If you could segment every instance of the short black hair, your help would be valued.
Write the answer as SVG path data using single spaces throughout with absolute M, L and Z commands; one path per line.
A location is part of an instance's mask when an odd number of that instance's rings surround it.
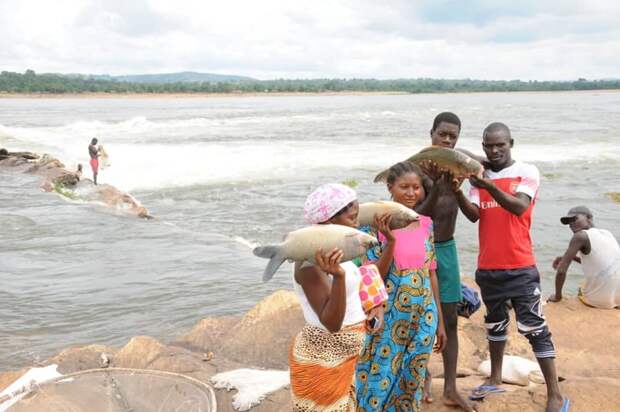
M 431 131 L 433 131 L 443 122 L 453 124 L 458 126 L 460 132 L 461 126 L 461 122 L 458 116 L 451 112 L 442 112 L 437 115 L 434 120 Z
M 93 145 L 98 143 L 98 139 L 96 138 L 92 138 L 91 143 L 92 145 L 93 143 Z
M 483 137 L 488 133 L 490 133 L 502 130 L 507 132 L 509 137 L 511 137 L 511 133 L 509 127 L 505 124 L 501 122 L 492 122 L 494 123 L 490 123 L 484 130 L 483 133 Z

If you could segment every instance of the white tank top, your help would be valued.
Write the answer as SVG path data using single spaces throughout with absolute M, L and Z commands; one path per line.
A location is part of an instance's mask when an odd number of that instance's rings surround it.
M 361 280 L 361 275 L 358 267 L 351 261 L 340 263 L 345 272 L 346 310 L 342 326 L 346 326 L 355 324 L 364 321 L 366 316 L 363 310 L 359 294 L 359 288 Z M 311 325 L 327 330 L 320 321 L 318 316 L 309 303 L 302 287 L 296 281 L 293 274 L 293 281 L 294 289 L 300 301 L 301 306 L 306 322 Z M 329 277 L 330 281 L 333 279 L 331 275 Z M 309 263 L 303 263 L 304 266 Z
M 585 230 L 589 238 L 591 248 L 590 253 L 586 255 L 579 252 L 583 271 L 585 276 L 585 284 L 582 290 L 583 297 L 587 303 L 600 308 L 609 308 L 620 307 L 620 247 L 613 235 L 608 230 L 593 228 Z

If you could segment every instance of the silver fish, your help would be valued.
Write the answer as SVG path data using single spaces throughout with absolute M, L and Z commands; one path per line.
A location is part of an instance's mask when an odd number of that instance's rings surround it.
M 335 248 L 341 249 L 344 253 L 342 261 L 348 261 L 364 254 L 368 248 L 375 246 L 379 243 L 375 237 L 350 227 L 335 224 L 311 225 L 310 226 L 288 233 L 282 243 L 271 245 L 260 246 L 253 249 L 254 256 L 270 259 L 263 274 L 263 281 L 270 280 L 282 263 L 286 260 L 315 262 L 315 253 L 318 249 L 327 252 Z
M 358 218 L 360 227 L 361 226 L 369 225 L 374 227 L 374 215 L 382 215 L 387 213 L 391 215 L 390 228 L 394 230 L 403 228 L 407 226 L 411 223 L 419 220 L 419 216 L 416 212 L 397 202 L 389 201 L 378 201 L 374 202 L 366 202 L 359 205 L 359 211 Z

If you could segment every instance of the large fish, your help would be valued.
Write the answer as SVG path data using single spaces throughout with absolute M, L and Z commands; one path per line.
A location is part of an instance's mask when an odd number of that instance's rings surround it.
M 369 225 L 374 227 L 374 215 L 382 215 L 387 213 L 391 215 L 390 228 L 394 230 L 403 228 L 415 221 L 419 220 L 419 215 L 414 211 L 399 203 L 391 201 L 379 201 L 375 202 L 368 202 L 360 204 L 358 218 L 360 227 L 361 226 Z
M 423 149 L 405 161 L 417 164 L 426 174 L 431 174 L 431 170 L 427 167 L 433 163 L 440 172 L 450 172 L 454 178 L 461 181 L 472 176 L 482 176 L 483 168 L 481 163 L 463 153 L 456 150 L 439 146 L 430 146 Z M 374 182 L 386 181 L 389 174 L 389 168 L 376 176 Z
M 263 274 L 263 282 L 271 279 L 278 268 L 286 260 L 315 262 L 315 252 L 319 249 L 327 253 L 335 248 L 341 249 L 345 253 L 341 261 L 348 261 L 364 254 L 367 249 L 378 244 L 377 238 L 351 227 L 334 224 L 326 224 L 322 225 L 313 225 L 288 233 L 281 244 L 260 246 L 253 249 L 253 253 L 257 256 L 270 259 Z

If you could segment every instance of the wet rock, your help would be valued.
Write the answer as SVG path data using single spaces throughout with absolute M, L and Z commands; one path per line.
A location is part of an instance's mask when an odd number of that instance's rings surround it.
M 13 171 L 32 174 L 43 177 L 40 187 L 45 191 L 50 192 L 54 191 L 70 199 L 78 199 L 100 203 L 110 208 L 135 216 L 149 219 L 153 217 L 146 208 L 139 201 L 129 194 L 107 184 L 99 185 L 94 185 L 92 181 L 81 177 L 82 173 L 80 164 L 77 171 L 69 171 L 61 161 L 47 154 L 40 156 L 36 153 L 26 152 L 9 152 L 5 150 L 0 155 L 0 166 L 9 168 Z

